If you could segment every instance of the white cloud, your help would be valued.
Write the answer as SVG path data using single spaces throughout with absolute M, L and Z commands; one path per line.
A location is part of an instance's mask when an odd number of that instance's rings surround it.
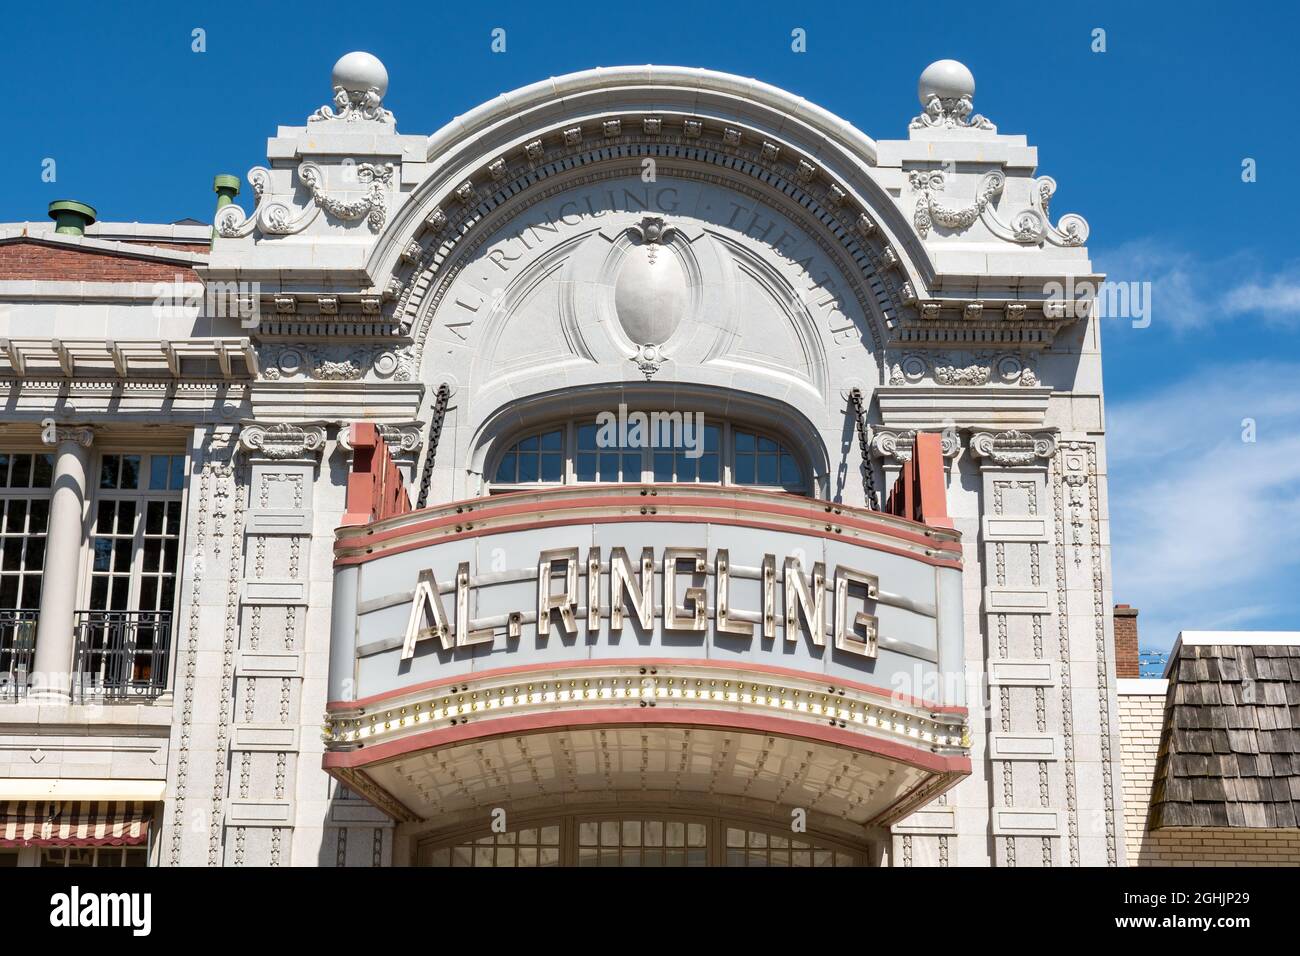
M 1190 378 L 1148 397 L 1112 406 L 1107 418 L 1115 599 L 1141 608 L 1140 629 L 1143 646 L 1168 647 L 1178 630 L 1237 626 L 1300 629 L 1300 553 L 1288 541 L 1300 520 L 1300 435 L 1293 426 L 1300 417 L 1300 363 L 1259 362 L 1202 370 Z M 1254 419 L 1256 442 L 1242 442 L 1242 419 Z
M 1093 254 L 1097 268 L 1106 273 L 1109 282 L 1151 282 L 1151 318 L 1154 325 L 1182 332 L 1202 328 L 1227 318 L 1254 317 L 1271 324 L 1292 325 L 1300 321 L 1300 263 L 1289 264 L 1273 275 L 1262 276 L 1258 262 L 1250 253 L 1240 252 L 1216 259 L 1195 255 L 1164 239 L 1146 238 Z

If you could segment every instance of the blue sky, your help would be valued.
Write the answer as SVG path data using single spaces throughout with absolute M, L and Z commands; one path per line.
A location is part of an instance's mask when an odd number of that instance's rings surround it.
M 1059 182 L 1054 210 L 1079 212 L 1090 221 L 1093 261 L 1114 279 L 1153 283 L 1151 327 L 1110 319 L 1104 330 L 1116 599 L 1139 606 L 1143 644 L 1167 648 L 1179 628 L 1300 628 L 1300 551 L 1270 541 L 1300 523 L 1300 203 L 1294 43 L 1300 16 L 1291 4 L 979 3 L 878 4 L 614 3 L 521 4 L 504 0 L 492 5 L 364 4 L 26 4 L 7 7 L 0 59 L 16 82 L 7 101 L 7 147 L 0 151 L 0 220 L 41 219 L 52 198 L 77 198 L 95 205 L 103 219 L 155 221 L 211 217 L 211 176 L 259 165 L 277 124 L 296 124 L 329 98 L 329 67 L 344 51 L 366 48 L 384 60 L 392 77 L 388 99 L 402 132 L 427 132 L 500 92 L 546 77 L 592 66 L 647 62 L 701 66 L 753 76 L 812 99 L 877 138 L 905 137 L 920 69 L 941 56 L 963 60 L 977 78 L 976 107 L 1007 133 L 1026 133 L 1039 150 L 1041 171 Z M 506 29 L 507 53 L 490 52 L 490 31 Z M 790 33 L 807 30 L 808 52 L 791 53 Z M 1091 52 L 1093 29 L 1106 30 L 1106 53 Z M 40 179 L 45 158 L 57 161 L 57 182 Z M 1242 182 L 1242 160 L 1257 163 L 1257 182 Z M 194 28 L 206 30 L 206 52 L 191 51 Z M 1255 442 L 1242 442 L 1243 419 L 1254 419 Z

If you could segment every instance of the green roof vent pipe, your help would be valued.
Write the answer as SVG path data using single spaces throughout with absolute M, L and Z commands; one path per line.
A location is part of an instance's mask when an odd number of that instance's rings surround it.
M 71 200 L 59 200 L 49 203 L 48 214 L 56 223 L 55 233 L 74 236 L 83 236 L 87 227 L 96 221 L 96 209 L 86 204 Z
M 216 212 L 233 203 L 240 190 L 240 177 L 230 174 L 219 174 L 214 177 L 213 188 L 217 196 Z M 212 239 L 216 240 L 217 234 L 214 215 L 214 224 L 212 232 Z

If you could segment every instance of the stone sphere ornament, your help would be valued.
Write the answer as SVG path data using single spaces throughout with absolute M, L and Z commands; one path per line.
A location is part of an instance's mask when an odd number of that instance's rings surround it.
M 393 114 L 381 105 L 388 88 L 388 73 L 381 61 L 372 54 L 362 51 L 355 51 L 344 55 L 334 65 L 331 77 L 333 104 L 322 107 L 308 118 L 308 122 L 339 120 L 351 122 L 361 120 L 394 124 Z
M 975 81 L 972 73 L 965 65 L 958 61 L 950 59 L 942 59 L 932 63 L 922 72 L 918 84 L 918 99 L 922 105 L 927 105 L 933 96 L 942 100 L 954 100 L 964 97 L 973 101 L 975 90 Z
M 341 88 L 351 94 L 362 95 L 373 90 L 381 100 L 386 93 L 389 80 L 387 70 L 381 61 L 371 53 L 360 51 L 354 51 L 344 55 L 335 64 L 332 71 L 332 87 L 336 89 Z

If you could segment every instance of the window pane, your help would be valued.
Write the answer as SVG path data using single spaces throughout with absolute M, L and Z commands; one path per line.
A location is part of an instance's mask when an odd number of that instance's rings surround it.
M 107 604 L 108 584 L 108 578 L 101 576 L 92 578 L 90 602 L 91 609 L 98 610 L 106 609 Z
M 179 535 L 180 524 L 181 504 L 178 500 L 167 503 L 167 516 L 166 533 L 170 535 Z
M 112 533 L 115 516 L 115 504 L 111 501 L 100 501 L 98 504 L 98 513 L 95 531 L 101 534 L 108 534 Z
M 114 543 L 114 572 L 125 573 L 130 571 L 133 551 L 133 542 L 131 538 L 119 538 Z
M 161 501 L 148 501 L 146 508 L 145 533 L 149 535 L 158 535 L 163 534 L 165 503 Z
M 44 534 L 47 529 L 49 500 L 34 500 L 30 502 L 29 534 Z
M 14 534 L 24 534 L 26 529 L 27 500 L 15 499 L 8 502 L 8 513 L 4 528 L 7 533 Z
M 761 452 L 774 452 L 778 449 L 775 441 L 764 436 L 759 436 L 758 441 L 758 450 Z
M 563 449 L 563 433 L 559 430 L 545 433 L 541 438 L 541 446 L 543 450 L 554 451 L 559 451 Z
M 758 485 L 772 485 L 777 483 L 778 475 L 778 461 L 776 455 L 765 454 L 758 456 Z
M 596 441 L 597 428 L 594 424 L 584 424 L 577 427 L 577 449 L 587 451 L 595 450 L 597 446 Z
M 111 593 L 112 591 L 112 599 L 111 610 L 128 610 L 128 601 L 130 581 L 128 577 L 122 576 L 113 578 Z
M 176 455 L 171 457 L 169 484 L 169 490 L 182 490 L 184 483 L 184 473 L 185 455 Z
M 705 427 L 704 432 L 704 450 L 707 452 L 715 452 L 719 450 L 720 434 L 720 430 L 718 426 L 710 425 Z
M 0 568 L 6 571 L 15 571 L 20 570 L 23 547 L 23 538 L 19 537 L 4 538 L 0 561 Z
M 19 580 L 19 575 L 2 575 L 0 579 L 0 608 L 7 609 L 13 609 L 17 607 Z
M 655 452 L 653 458 L 654 481 L 659 482 L 671 482 L 673 478 L 673 463 L 674 455 L 670 452 Z
M 24 579 L 21 605 L 22 609 L 39 609 L 42 580 L 41 575 L 26 575 Z
M 135 529 L 135 520 L 136 504 L 133 500 L 119 501 L 118 508 L 117 534 L 122 535 L 134 535 Z
M 43 569 L 43 562 L 46 544 L 46 539 L 38 537 L 28 538 L 25 566 L 27 571 L 39 571 Z
M 697 460 L 689 458 L 685 453 L 676 456 L 676 469 L 677 473 L 676 480 L 680 482 L 695 482 L 697 479 Z
M 31 472 L 31 462 L 32 456 L 28 454 L 19 454 L 12 457 L 12 468 L 10 478 L 10 486 L 16 488 L 25 488 L 30 486 Z
M 149 490 L 166 490 L 167 486 L 170 457 L 162 455 L 151 455 L 150 460 L 150 467 Z
M 112 549 L 112 540 L 107 538 L 95 538 L 94 545 L 93 571 L 106 572 L 110 570 Z
M 548 452 L 541 455 L 541 480 L 548 482 L 560 482 L 563 478 L 563 457 L 560 453 Z
M 53 455 L 41 454 L 34 457 L 34 472 L 32 486 L 39 488 L 47 488 L 51 486 L 53 467 Z
M 755 484 L 755 470 L 754 457 L 749 455 L 737 456 L 734 477 L 735 482 L 739 484 Z
M 158 538 L 149 538 L 144 541 L 143 556 L 143 571 L 148 572 L 156 572 L 160 569 L 162 549 L 162 540 Z
M 539 477 L 539 473 L 538 458 L 536 454 L 524 454 L 519 457 L 518 467 L 519 482 L 524 483 L 537 481 Z
M 0 454 L 0 487 L 6 487 L 8 483 L 10 456 L 7 454 Z
M 619 462 L 620 456 L 616 453 L 604 453 L 600 455 L 600 480 L 603 482 L 617 482 L 619 479 Z
M 139 604 L 140 610 L 152 610 L 156 608 L 157 592 L 157 579 L 151 576 L 144 576 L 141 581 L 141 594 Z
M 139 488 L 140 470 L 141 459 L 139 455 L 127 455 L 122 457 L 122 467 L 120 488 L 134 490 Z
M 518 445 L 519 450 L 524 451 L 534 451 L 538 450 L 540 442 L 539 436 L 534 435 L 520 441 Z
M 119 456 L 113 455 L 103 455 L 101 461 L 101 474 L 99 487 L 105 489 L 117 488 L 117 478 L 120 465 Z
M 780 460 L 781 464 L 781 483 L 785 485 L 798 485 L 802 483 L 802 480 L 799 468 L 792 455 L 787 453 L 782 455 Z
M 734 434 L 736 449 L 740 452 L 753 452 L 755 445 L 755 436 L 751 433 L 743 431 L 736 431 Z
M 640 481 L 642 477 L 642 459 L 640 453 L 631 453 L 622 455 L 622 481 Z
M 516 480 L 516 455 L 512 452 L 508 452 L 502 459 L 499 465 L 495 479 L 497 482 L 512 483 Z
M 576 477 L 578 481 L 587 482 L 593 482 L 597 480 L 597 455 L 583 453 L 576 456 Z

